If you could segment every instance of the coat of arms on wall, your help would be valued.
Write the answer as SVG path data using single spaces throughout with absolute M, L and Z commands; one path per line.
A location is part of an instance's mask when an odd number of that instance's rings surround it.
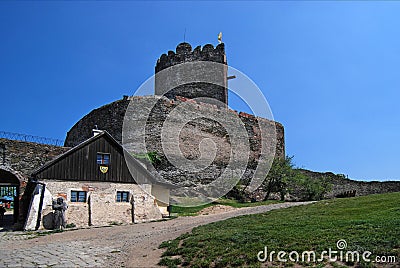
M 108 169 L 108 166 L 100 166 L 100 170 L 103 174 L 107 173 Z

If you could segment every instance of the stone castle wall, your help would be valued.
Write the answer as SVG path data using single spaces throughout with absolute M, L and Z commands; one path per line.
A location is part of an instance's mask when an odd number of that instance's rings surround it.
M 161 160 L 156 166 L 157 171 L 164 177 L 175 182 L 201 182 L 206 183 L 220 176 L 229 161 L 231 150 L 230 139 L 222 125 L 206 118 L 198 119 L 186 125 L 179 134 L 179 144 L 184 156 L 190 159 L 194 159 L 200 155 L 199 147 L 200 142 L 206 138 L 213 140 L 217 147 L 217 153 L 214 162 L 205 170 L 195 174 L 175 168 L 164 156 L 161 140 L 161 132 L 164 122 L 170 113 L 179 105 L 186 101 L 195 110 L 201 110 L 208 117 L 217 117 L 226 112 L 231 113 L 233 118 L 238 118 L 244 125 L 247 132 L 249 144 L 251 149 L 248 167 L 245 173 L 245 178 L 250 178 L 254 172 L 257 160 L 260 156 L 261 139 L 259 127 L 263 126 L 270 135 L 276 133 L 277 143 L 275 149 L 269 144 L 273 139 L 266 139 L 266 145 L 271 150 L 276 150 L 276 157 L 285 157 L 284 128 L 280 123 L 274 122 L 245 113 L 240 113 L 204 103 L 197 103 L 192 100 L 178 96 L 176 101 L 154 96 L 147 97 L 133 97 L 122 99 L 94 110 L 84 117 L 71 128 L 65 141 L 65 146 L 73 146 L 92 136 L 92 129 L 95 124 L 99 129 L 107 131 L 121 143 L 122 137 L 123 117 L 131 100 L 132 104 L 128 107 L 137 111 L 135 120 L 146 123 L 146 133 L 140 133 L 133 123 L 128 135 L 138 138 L 130 143 L 132 151 L 138 154 L 146 152 L 156 152 Z M 146 137 L 146 148 L 140 147 L 142 137 Z M 236 124 L 233 120 L 226 120 L 225 124 L 230 125 Z M 153 107 L 154 100 L 158 101 L 157 105 Z M 232 176 L 235 176 L 235 171 L 232 171 Z M 179 122 L 181 118 L 174 118 Z
M 66 152 L 70 148 L 43 144 L 5 139 L 0 137 L 0 144 L 5 144 L 5 158 L 4 165 L 9 167 L 16 171 L 20 172 L 24 177 L 28 178 L 33 171 L 62 153 Z M 3 165 L 3 157 L 4 156 L 0 155 L 0 160 Z
M 332 190 L 324 197 L 329 198 L 336 197 L 345 193 L 355 191 L 355 196 L 361 196 L 373 194 L 379 194 L 393 192 L 400 192 L 400 181 L 386 181 L 382 182 L 374 181 L 367 182 L 363 181 L 357 181 L 349 179 L 337 179 L 339 178 L 331 180 L 333 185 Z
M 193 51 L 190 44 L 186 43 L 181 43 L 176 47 L 176 51 L 168 51 L 168 54 L 162 54 L 157 61 L 155 69 L 156 73 L 162 70 L 175 65 L 186 62 L 195 61 L 208 61 L 220 63 L 227 64 L 225 52 L 225 46 L 223 42 L 215 47 L 211 44 L 204 45 L 203 48 L 201 46 L 197 46 Z
M 67 133 L 64 145 L 68 147 L 73 147 L 88 139 L 93 136 L 92 130 L 97 126 L 98 129 L 103 130 L 107 130 L 111 135 L 114 138 L 119 142 L 123 141 L 122 140 L 122 127 L 125 114 L 130 101 L 128 98 L 124 97 L 123 99 L 115 101 L 109 104 L 103 106 L 99 108 L 95 109 L 86 115 L 75 124 Z
M 211 44 L 207 44 L 202 48 L 199 46 L 192 51 L 191 45 L 187 43 L 181 43 L 176 48 L 176 52 L 170 51 L 166 54 L 162 54 L 157 61 L 155 68 L 155 95 L 164 96 L 170 99 L 176 99 L 177 95 L 192 99 L 203 97 L 209 98 L 207 102 L 224 106 L 228 105 L 227 74 L 227 64 L 225 52 L 225 47 L 223 43 L 215 47 Z M 204 82 L 188 83 L 183 82 L 193 77 L 197 77 L 196 74 L 206 74 L 205 73 L 214 77 L 206 81 L 213 81 L 213 84 Z M 170 68 L 184 63 L 197 63 L 193 66 L 185 65 L 189 68 Z M 218 64 L 202 66 L 199 62 L 207 62 L 220 63 Z M 175 87 L 178 83 L 183 85 Z
M 355 196 L 361 196 L 373 194 L 380 194 L 392 192 L 400 192 L 400 181 L 383 181 L 385 182 L 371 181 L 368 182 L 364 181 L 359 181 L 346 178 L 344 175 L 340 175 L 329 172 L 322 173 L 320 172 L 315 172 L 301 169 L 300 171 L 310 177 L 317 178 L 323 178 L 332 184 L 332 189 L 323 197 L 328 198 L 333 198 L 342 195 L 347 192 L 351 192 L 355 191 Z

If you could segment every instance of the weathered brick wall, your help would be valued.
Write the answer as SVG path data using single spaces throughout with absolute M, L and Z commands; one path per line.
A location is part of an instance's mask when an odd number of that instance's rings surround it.
M 0 138 L 0 144 L 5 144 L 5 157 L 4 166 L 7 166 L 14 170 L 19 172 L 27 179 L 33 171 L 62 153 L 66 152 L 69 148 L 36 143 L 4 139 L 5 138 Z M 3 157 L 4 156 L 0 155 L 0 161 L 3 165 Z
M 46 188 L 51 194 L 54 199 L 60 196 L 67 200 L 68 207 L 66 214 L 66 219 L 69 224 L 73 223 L 77 226 L 81 227 L 88 226 L 89 222 L 93 225 L 97 226 L 104 225 L 108 225 L 114 223 L 121 223 L 144 222 L 154 220 L 158 220 L 162 218 L 162 214 L 155 201 L 154 197 L 150 194 L 152 185 L 143 185 L 145 192 L 138 184 L 127 184 L 99 182 L 71 182 L 65 181 L 43 180 L 46 185 Z M 70 196 L 71 190 L 83 191 L 87 191 L 87 202 L 70 202 Z M 116 202 L 116 195 L 117 191 L 126 191 L 130 193 L 129 202 Z M 43 208 L 43 216 L 44 218 L 53 212 L 51 203 L 47 202 Z
M 187 124 L 180 134 L 180 147 L 184 155 L 190 159 L 198 157 L 200 153 L 199 146 L 200 142 L 206 138 L 212 139 L 218 148 L 215 160 L 210 166 L 201 173 L 193 174 L 174 168 L 164 156 L 161 141 L 161 130 L 165 120 L 171 112 L 180 104 L 188 102 L 194 109 L 202 111 L 210 116 L 219 116 L 223 110 L 213 105 L 193 102 L 194 101 L 178 96 L 176 101 L 153 96 L 147 97 L 132 97 L 120 100 L 104 106 L 93 111 L 84 117 L 68 132 L 65 145 L 70 146 L 77 144 L 92 136 L 92 129 L 95 124 L 99 129 L 107 131 L 121 143 L 122 137 L 122 131 L 123 119 L 130 100 L 134 103 L 130 106 L 138 112 L 133 120 L 139 120 L 146 123 L 146 148 L 141 148 L 139 140 L 143 138 L 144 134 L 132 124 L 133 128 L 129 130 L 129 135 L 138 141 L 132 140 L 131 149 L 136 153 L 143 153 L 145 149 L 149 152 L 156 152 L 161 158 L 161 162 L 156 165 L 157 170 L 163 177 L 176 182 L 190 181 L 206 183 L 220 176 L 230 159 L 231 147 L 229 138 L 223 126 L 215 121 L 206 119 L 199 119 Z M 238 114 L 234 111 L 228 110 L 232 115 L 243 122 L 249 138 L 249 143 L 251 148 L 249 165 L 245 173 L 245 177 L 252 177 L 260 151 L 261 142 L 260 135 L 260 125 L 264 127 L 270 135 L 276 132 L 276 157 L 284 157 L 285 153 L 284 134 L 284 128 L 280 123 L 274 122 L 244 113 Z M 266 146 L 272 149 L 268 142 L 273 142 L 272 138 L 264 141 Z M 233 125 L 234 121 L 226 120 L 225 124 Z M 160 100 L 156 106 L 152 105 L 155 100 Z M 232 170 L 232 176 L 236 176 L 236 172 Z M 180 117 L 175 119 L 179 121 Z M 150 112 L 151 116 L 147 117 Z

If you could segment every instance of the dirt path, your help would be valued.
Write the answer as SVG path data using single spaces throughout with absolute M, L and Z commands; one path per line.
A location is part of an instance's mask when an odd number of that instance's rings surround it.
M 312 202 L 299 202 L 297 203 L 284 203 L 248 208 L 242 208 L 233 210 L 218 214 L 196 216 L 194 217 L 182 217 L 165 222 L 157 222 L 148 224 L 144 224 L 139 227 L 141 235 L 136 238 L 128 249 L 128 256 L 126 256 L 125 264 L 129 267 L 153 267 L 157 265 L 163 251 L 162 249 L 158 249 L 158 247 L 162 241 L 170 240 L 175 238 L 182 234 L 189 232 L 195 227 L 213 222 L 219 221 L 238 216 L 243 215 L 262 213 L 272 210 L 307 204 Z
M 35 263 L 35 266 L 46 266 L 54 263 L 56 267 L 84 266 L 99 267 L 153 267 L 157 265 L 163 251 L 157 248 L 161 242 L 175 238 L 184 233 L 191 231 L 194 227 L 242 215 L 262 213 L 272 210 L 308 204 L 312 202 L 299 202 L 295 203 L 283 203 L 247 208 L 236 209 L 217 214 L 203 215 L 191 217 L 180 217 L 172 220 L 130 225 L 82 229 L 53 234 L 22 241 L 21 235 L 4 235 L 0 237 L 3 241 L 4 248 L 0 245 L 2 254 L 16 260 L 16 265 Z M 14 263 L 7 263 L 2 266 L 10 266 Z

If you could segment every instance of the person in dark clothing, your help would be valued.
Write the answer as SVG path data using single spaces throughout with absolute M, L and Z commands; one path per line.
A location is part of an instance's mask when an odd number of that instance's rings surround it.
M 6 211 L 6 209 L 2 206 L 4 205 L 0 205 L 0 222 L 2 223 L 4 219 L 4 215 Z
M 52 209 L 53 207 L 54 213 L 54 229 L 63 229 L 66 227 L 65 214 L 65 210 L 66 210 L 68 206 L 67 205 L 62 197 L 58 197 L 56 201 L 53 200 Z

